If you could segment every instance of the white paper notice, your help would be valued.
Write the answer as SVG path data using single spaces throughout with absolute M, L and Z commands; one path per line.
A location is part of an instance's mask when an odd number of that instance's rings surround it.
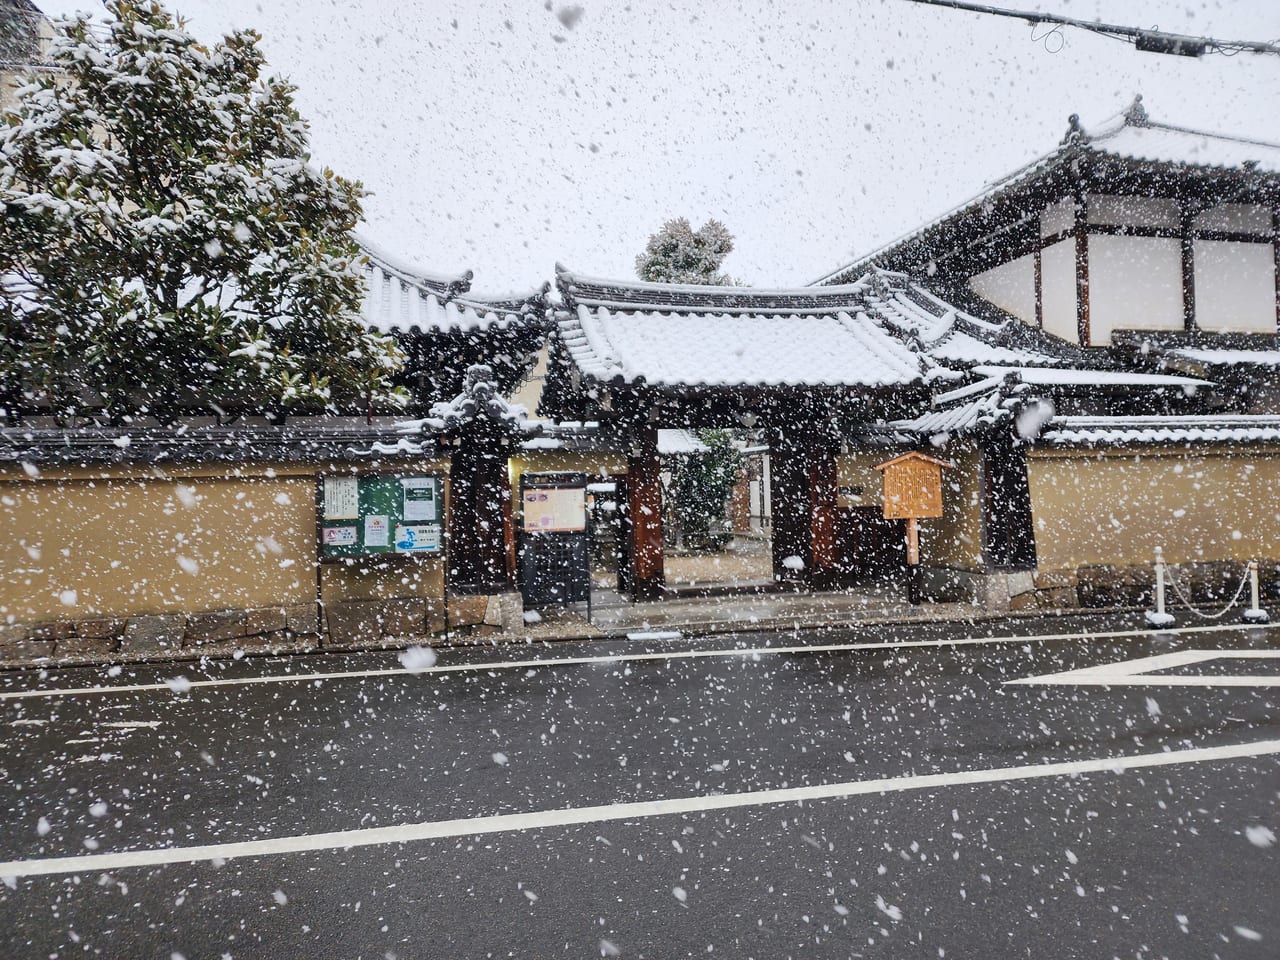
M 364 518 L 364 547 L 386 547 L 389 542 L 389 518 L 385 515 L 369 515 Z
M 407 523 L 431 522 L 438 520 L 437 481 L 433 478 L 401 478 L 403 496 L 402 519 Z
M 355 546 L 357 542 L 357 531 L 355 526 L 342 526 L 338 527 L 323 527 L 323 543 L 327 546 Z
M 324 519 L 353 519 L 358 517 L 358 482 L 356 478 L 325 478 L 323 491 L 324 511 Z

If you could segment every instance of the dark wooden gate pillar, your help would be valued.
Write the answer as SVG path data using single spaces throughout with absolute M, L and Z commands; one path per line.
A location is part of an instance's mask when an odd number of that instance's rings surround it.
M 810 447 L 808 460 L 810 485 L 811 521 L 810 525 L 811 549 L 810 581 L 814 586 L 831 587 L 836 579 L 839 558 L 836 543 L 836 518 L 838 506 L 838 466 L 834 451 L 824 447 Z
M 775 579 L 824 586 L 834 580 L 838 564 L 835 531 L 838 500 L 837 465 L 835 454 L 830 447 L 804 436 L 807 431 L 799 430 L 775 436 L 771 446 L 772 559 Z
M 665 583 L 663 556 L 662 493 L 656 429 L 643 429 L 632 435 L 628 455 L 627 489 L 630 519 L 630 553 L 631 575 L 629 579 L 632 597 L 636 600 L 657 599 L 663 595 Z
M 1035 567 L 1036 551 L 1033 516 L 1026 462 L 1026 448 L 1009 436 L 997 434 L 986 441 L 981 453 L 981 474 L 983 482 L 983 550 L 988 563 L 995 568 L 1018 568 Z
M 462 432 L 451 460 L 450 540 L 449 545 L 450 589 L 460 593 L 498 593 L 513 589 L 508 538 L 511 496 L 508 468 L 509 445 L 505 437 L 492 430 L 475 429 Z
M 808 475 L 803 453 L 787 439 L 771 444 L 770 457 L 770 491 L 772 522 L 772 561 L 775 580 L 799 581 L 812 561 L 810 549 L 811 544 Z

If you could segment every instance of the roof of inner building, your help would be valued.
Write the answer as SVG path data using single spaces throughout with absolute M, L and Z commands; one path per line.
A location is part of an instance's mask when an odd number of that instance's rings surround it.
M 1138 98 L 1120 116 L 1095 128 L 1084 128 L 1073 115 L 1067 134 L 1057 146 L 1011 173 L 996 180 L 951 210 L 889 243 L 817 279 L 814 286 L 843 285 L 877 265 L 900 270 L 908 264 L 921 264 L 936 255 L 935 245 L 949 246 L 965 233 L 970 222 L 989 232 L 1021 224 L 1013 214 L 995 215 L 1002 201 L 1041 202 L 1070 195 L 1069 186 L 1096 170 L 1105 180 L 1116 183 L 1118 171 L 1129 170 L 1148 182 L 1193 177 L 1216 177 L 1274 186 L 1280 184 L 1280 144 L 1249 138 L 1193 129 L 1150 119 Z

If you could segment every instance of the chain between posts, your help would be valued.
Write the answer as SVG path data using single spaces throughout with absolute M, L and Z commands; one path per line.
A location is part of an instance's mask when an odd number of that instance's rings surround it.
M 1245 587 L 1250 580 L 1251 566 L 1247 564 L 1239 586 L 1232 598 L 1222 610 L 1212 614 L 1206 614 L 1194 608 L 1179 586 L 1171 571 L 1167 571 L 1168 581 L 1175 594 L 1190 613 L 1204 620 L 1215 620 L 1221 618 L 1233 608 L 1243 593 Z

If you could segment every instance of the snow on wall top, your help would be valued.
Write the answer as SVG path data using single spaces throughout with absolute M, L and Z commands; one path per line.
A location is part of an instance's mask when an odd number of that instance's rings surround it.
M 1266 415 L 1234 415 L 1230 416 L 1171 416 L 1103 417 L 1073 416 L 1054 417 L 1040 438 L 1043 443 L 1063 445 L 1082 444 L 1119 445 L 1161 443 L 1210 443 L 1271 442 L 1280 441 L 1280 416 Z
M 1208 365 L 1218 365 L 1231 366 L 1235 365 L 1280 366 L 1280 350 L 1221 349 L 1181 348 L 1173 351 L 1173 355 Z
M 1193 388 L 1212 385 L 1209 381 L 1176 375 L 1154 374 L 1115 370 L 1077 369 L 1010 368 L 998 366 L 979 365 L 973 368 L 974 372 L 989 377 L 1001 377 L 1011 372 L 1016 373 L 1022 382 L 1039 386 L 1132 386 Z
M 701 453 L 707 452 L 710 448 L 691 431 L 683 429 L 658 429 L 657 434 L 657 443 L 658 453 L 664 456 Z

